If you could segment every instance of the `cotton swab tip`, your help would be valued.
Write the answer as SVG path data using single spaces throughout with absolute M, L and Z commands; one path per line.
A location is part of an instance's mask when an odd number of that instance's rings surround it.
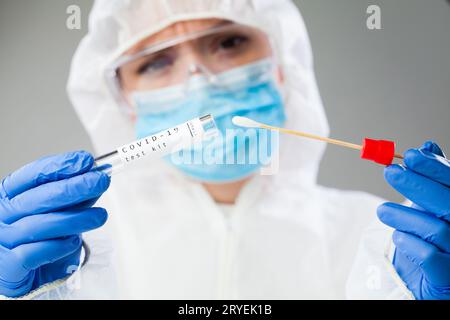
M 262 124 L 248 118 L 240 116 L 234 116 L 232 119 L 232 123 L 237 126 L 241 127 L 252 128 L 258 128 L 262 126 Z

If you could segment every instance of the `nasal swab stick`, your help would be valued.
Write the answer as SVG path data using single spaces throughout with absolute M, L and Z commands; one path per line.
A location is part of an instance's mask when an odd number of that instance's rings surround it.
M 384 140 L 376 140 L 365 138 L 363 144 L 361 145 L 351 143 L 340 140 L 329 138 L 294 130 L 276 127 L 260 123 L 245 117 L 235 116 L 232 120 L 233 124 L 237 126 L 249 128 L 259 128 L 278 131 L 284 133 L 316 140 L 361 151 L 361 156 L 362 158 L 374 161 L 378 163 L 388 165 L 392 163 L 393 158 L 403 159 L 402 155 L 395 152 L 395 142 Z

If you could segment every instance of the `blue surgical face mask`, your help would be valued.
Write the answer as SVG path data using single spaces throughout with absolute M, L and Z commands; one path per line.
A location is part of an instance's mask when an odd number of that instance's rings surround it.
M 234 137 L 227 129 L 238 129 L 232 123 L 232 117 L 237 116 L 242 116 L 274 126 L 282 126 L 285 121 L 283 102 L 274 75 L 274 62 L 270 59 L 266 59 L 225 72 L 215 76 L 213 81 L 205 76 L 192 76 L 187 84 L 154 91 L 133 93 L 133 99 L 136 105 L 138 114 L 136 124 L 137 137 L 142 138 L 148 136 L 205 114 L 212 114 L 220 131 L 222 136 L 216 140 L 203 142 L 202 147 L 183 151 L 179 154 L 166 156 L 166 159 L 184 173 L 201 181 L 218 183 L 236 181 L 251 175 L 263 165 L 267 164 L 267 158 L 271 156 L 276 145 L 270 142 L 276 141 L 271 135 L 276 134 L 262 129 L 239 129 L 238 133 L 242 139 Z M 204 149 L 215 154 L 215 159 L 223 158 L 223 161 L 201 161 L 205 158 Z M 249 160 L 256 158 L 248 155 L 257 155 L 257 161 Z

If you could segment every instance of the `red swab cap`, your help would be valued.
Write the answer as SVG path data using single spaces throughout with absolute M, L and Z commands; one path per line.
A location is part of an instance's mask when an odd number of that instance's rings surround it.
M 377 163 L 385 165 L 391 165 L 394 158 L 395 150 L 395 142 L 391 141 L 383 140 L 376 140 L 365 138 L 363 142 L 361 153 L 361 158 L 364 159 L 371 160 Z

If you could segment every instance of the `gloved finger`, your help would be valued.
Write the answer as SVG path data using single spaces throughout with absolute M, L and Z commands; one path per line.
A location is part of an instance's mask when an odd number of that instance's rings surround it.
M 40 267 L 41 266 L 54 262 L 71 254 L 78 250 L 81 246 L 82 242 L 80 236 L 70 236 L 70 237 L 59 239 L 55 239 L 30 243 L 21 245 L 9 251 L 8 258 L 8 263 L 14 266 L 14 276 L 20 281 L 27 273 Z M 15 279 L 9 278 L 8 281 L 12 282 Z
M 382 222 L 391 227 L 400 231 L 409 233 L 421 238 L 426 241 L 434 245 L 444 252 L 450 253 L 450 224 L 427 213 L 408 207 L 403 206 L 395 203 L 385 203 L 378 207 L 377 212 L 378 216 Z
M 70 236 L 80 234 L 97 228 L 101 226 L 106 222 L 107 216 L 106 210 L 102 208 L 91 208 L 79 211 L 68 211 L 43 214 L 25 217 L 10 225 L 0 225 L 0 245 L 12 249 L 22 244 Z
M 414 263 L 401 251 L 396 249 L 395 252 L 392 263 L 395 266 L 397 266 L 396 270 L 397 274 L 401 277 L 404 282 L 408 284 L 408 288 L 412 291 L 415 291 L 416 287 L 421 285 L 420 284 L 416 284 L 415 277 L 416 270 L 421 268 Z
M 432 141 L 426 141 L 419 149 L 427 151 L 433 153 L 437 155 L 445 158 L 446 157 L 439 145 Z
M 91 199 L 97 198 L 107 190 L 110 184 L 110 177 L 104 173 L 98 171 L 94 172 L 90 172 L 67 179 L 44 184 L 20 194 L 9 201 L 0 201 L 0 219 L 5 223 L 9 224 L 26 216 L 43 213 L 57 211 L 61 210 Z
M 427 211 L 435 215 L 440 218 L 450 221 L 450 188 L 447 187 L 438 182 L 425 177 L 410 170 L 402 166 L 394 164 L 385 168 L 384 175 L 387 182 L 395 189 L 408 199 Z
M 437 247 L 411 234 L 398 231 L 395 231 L 393 235 L 393 241 L 396 247 L 396 250 L 400 250 L 411 261 L 422 269 L 426 277 L 426 280 L 436 286 L 449 286 L 450 284 L 450 264 L 450 255 L 442 252 Z
M 73 210 L 77 210 L 86 209 L 93 207 L 97 202 L 100 198 L 101 197 L 95 197 L 97 198 L 90 199 L 75 205 L 67 209 Z
M 404 162 L 409 169 L 430 179 L 441 183 L 446 186 L 450 186 L 450 162 L 443 157 L 422 149 L 411 149 L 406 151 L 404 155 Z
M 58 155 L 45 157 L 24 166 L 11 174 L 4 179 L 2 183 L 4 191 L 9 199 L 11 199 L 17 195 L 25 191 L 46 183 L 69 178 L 87 172 L 93 167 L 94 159 L 92 155 L 84 151 L 78 151 L 76 152 L 71 152 Z

